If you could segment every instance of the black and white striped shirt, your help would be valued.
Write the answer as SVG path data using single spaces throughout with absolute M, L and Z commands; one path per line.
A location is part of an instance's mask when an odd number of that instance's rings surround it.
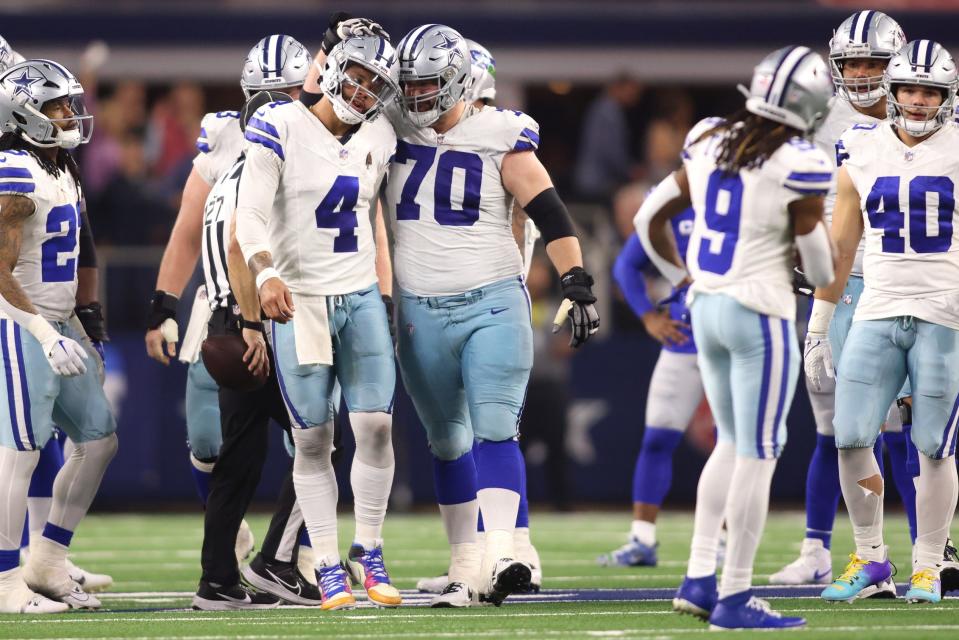
M 204 211 L 202 247 L 202 260 L 208 300 L 212 310 L 229 305 L 230 287 L 227 270 L 227 253 L 230 227 L 235 211 L 240 178 L 246 158 L 241 155 L 233 165 L 217 180 L 207 198 Z

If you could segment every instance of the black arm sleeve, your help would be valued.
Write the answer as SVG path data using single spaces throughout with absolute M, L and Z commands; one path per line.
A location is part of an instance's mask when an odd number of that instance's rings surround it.
M 96 249 L 94 242 L 92 230 L 86 207 L 86 200 L 81 203 L 80 218 L 79 243 L 78 268 L 97 268 L 97 263 Z
M 307 107 L 311 107 L 315 104 L 321 99 L 323 94 L 320 92 L 316 92 L 316 93 L 308 91 L 304 88 L 305 89 L 301 89 L 299 100 Z
M 575 236 L 575 229 L 567 209 L 554 188 L 550 187 L 533 198 L 523 209 L 540 231 L 546 244 L 563 237 Z

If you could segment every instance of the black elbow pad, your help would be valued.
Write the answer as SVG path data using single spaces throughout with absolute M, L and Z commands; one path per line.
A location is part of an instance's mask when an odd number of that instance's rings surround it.
M 575 236 L 575 230 L 567 209 L 554 187 L 550 187 L 533 198 L 523 209 L 540 231 L 546 244 L 563 237 Z

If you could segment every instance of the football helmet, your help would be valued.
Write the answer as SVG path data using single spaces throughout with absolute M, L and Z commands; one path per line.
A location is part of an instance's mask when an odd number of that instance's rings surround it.
M 822 57 L 803 46 L 790 46 L 778 50 L 766 56 L 755 68 L 749 90 L 740 84 L 739 89 L 747 99 L 745 108 L 751 113 L 795 128 L 809 135 L 818 127 L 828 111 L 828 104 L 833 92 L 833 88 L 826 65 Z
M 30 144 L 43 148 L 59 147 L 70 149 L 88 142 L 93 130 L 93 116 L 88 114 L 83 102 L 83 88 L 72 73 L 58 63 L 49 60 L 35 59 L 22 62 L 9 68 L 0 75 L 0 131 L 17 133 Z M 72 114 L 70 118 L 52 119 L 42 113 L 42 108 L 47 102 L 67 97 Z
M 495 60 L 490 52 L 484 47 L 475 41 L 467 39 L 467 43 L 471 56 L 471 73 L 472 81 L 466 95 L 466 101 L 472 103 L 478 100 L 494 100 L 496 95 L 495 82 L 496 69 Z
M 956 99 L 957 83 L 957 69 L 955 61 L 948 51 L 939 44 L 930 40 L 916 40 L 909 43 L 891 59 L 884 75 L 883 86 L 887 95 L 887 109 L 888 117 L 893 120 L 894 124 L 916 137 L 923 137 L 939 129 L 953 114 Z M 925 120 L 913 120 L 906 117 L 902 112 L 903 107 L 910 109 L 910 105 L 898 102 L 896 96 L 896 88 L 903 85 L 917 85 L 939 89 L 942 95 L 942 103 L 936 108 L 933 116 Z
M 336 116 L 344 123 L 354 124 L 375 119 L 387 105 L 395 99 L 398 88 L 398 71 L 396 51 L 386 39 L 380 36 L 370 35 L 358 37 L 350 37 L 335 45 L 329 53 L 322 76 L 321 87 L 324 95 L 330 99 Z M 356 67 L 365 68 L 372 76 L 367 79 L 359 77 L 355 71 Z M 362 104 L 357 104 L 357 99 L 366 97 L 365 103 L 372 99 L 371 106 L 364 109 Z M 344 91 L 352 87 L 352 92 Z
M 842 68 L 845 60 L 853 58 L 874 58 L 888 61 L 905 45 L 905 36 L 899 24 L 887 15 L 878 11 L 869 10 L 857 12 L 842 22 L 834 32 L 829 44 L 830 49 L 829 58 L 833 82 L 839 96 L 858 106 L 867 107 L 874 105 L 885 95 L 882 85 L 882 76 L 859 78 L 844 78 Z
M 291 36 L 275 34 L 263 38 L 250 50 L 243 67 L 240 83 L 246 99 L 249 100 L 254 93 L 263 90 L 281 89 L 300 86 L 304 83 L 312 61 L 312 57 L 307 49 Z
M 0 35 L 0 72 L 1 72 L 13 65 L 24 61 L 24 57 L 14 51 L 8 42 Z
M 464 37 L 452 28 L 443 25 L 431 24 L 415 28 L 402 39 L 397 47 L 399 58 L 399 80 L 403 104 L 412 123 L 420 128 L 430 126 L 462 100 L 471 80 L 471 56 Z M 406 83 L 435 80 L 438 86 L 435 91 L 408 96 Z

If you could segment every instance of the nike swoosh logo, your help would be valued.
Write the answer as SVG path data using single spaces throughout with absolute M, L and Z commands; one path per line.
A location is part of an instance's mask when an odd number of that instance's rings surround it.
M 225 600 L 236 603 L 242 603 L 249 604 L 252 602 L 249 595 L 245 595 L 243 599 L 234 598 L 228 595 L 217 592 L 217 595 Z
M 495 308 L 491 309 L 491 313 L 493 316 L 506 311 L 510 308 L 506 307 L 504 308 Z
M 287 583 L 282 579 L 271 571 L 267 569 L 266 571 L 272 578 L 276 582 L 287 588 L 289 590 L 299 595 L 301 590 L 301 585 L 297 584 L 292 584 Z
M 358 295 L 362 297 L 370 293 L 370 291 L 365 291 L 361 292 L 357 292 Z
M 828 570 L 826 570 L 822 572 L 815 571 L 817 572 L 814 572 L 814 580 L 817 581 L 829 574 L 831 572 Z

